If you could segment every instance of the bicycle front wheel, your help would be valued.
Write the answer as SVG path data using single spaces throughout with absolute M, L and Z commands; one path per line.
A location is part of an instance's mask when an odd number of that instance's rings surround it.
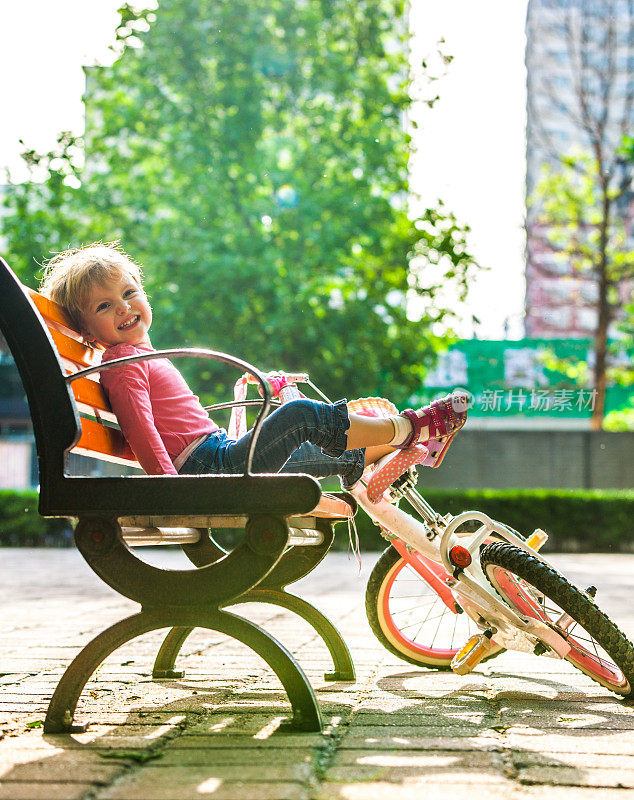
M 478 629 L 474 622 L 464 613 L 457 613 L 446 605 L 423 578 L 391 545 L 382 554 L 372 570 L 366 590 L 366 614 L 373 633 L 385 648 L 403 660 L 413 664 L 448 671 L 453 657 L 464 644 Z M 501 652 L 503 648 L 499 648 L 486 657 L 491 658 Z M 436 567 L 437 573 L 442 568 Z
M 620 695 L 627 697 L 633 695 L 634 679 L 634 646 L 612 621 L 596 605 L 591 597 L 568 582 L 566 578 L 552 567 L 525 551 L 507 543 L 496 543 L 482 546 L 480 554 L 481 565 L 488 580 L 510 605 L 522 615 L 543 621 L 559 633 L 572 648 L 565 659 L 603 686 Z

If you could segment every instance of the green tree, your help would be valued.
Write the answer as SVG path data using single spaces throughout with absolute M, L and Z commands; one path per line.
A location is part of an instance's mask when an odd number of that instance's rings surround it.
M 634 57 L 634 2 L 620 3 L 615 0 L 576 0 L 562 5 L 562 14 L 558 23 L 565 46 L 565 69 L 542 75 L 540 90 L 528 94 L 535 98 L 540 97 L 542 105 L 530 115 L 543 145 L 543 174 L 530 199 L 527 222 L 529 237 L 545 249 L 564 255 L 573 268 L 573 274 L 591 279 L 585 284 L 596 288 L 596 298 L 593 302 L 597 315 L 593 350 L 592 381 L 597 393 L 592 419 L 592 428 L 599 429 L 603 426 L 607 382 L 618 375 L 610 365 L 608 334 L 623 317 L 625 307 L 631 298 L 634 256 L 629 221 L 632 173 L 620 149 L 623 138 L 634 125 L 634 86 L 628 67 Z M 556 118 L 559 130 L 578 144 L 577 150 L 562 152 L 547 128 Z
M 405 6 L 402 0 L 271 0 L 265 4 L 246 0 L 164 0 L 156 13 L 123 7 L 117 37 L 120 54 L 113 65 L 87 71 L 85 162 L 74 198 L 64 198 L 70 242 L 117 239 L 144 265 L 156 321 L 153 337 L 154 346 L 200 345 L 233 352 L 265 368 L 306 369 L 330 395 L 385 392 L 402 402 L 416 387 L 443 340 L 443 326 L 454 312 L 433 302 L 438 289 L 453 282 L 463 298 L 473 263 L 465 248 L 465 229 L 440 207 L 414 220 L 407 209 L 409 138 L 404 122 L 410 101 Z M 35 189 L 14 187 L 10 195 L 9 235 L 11 248 L 32 217 L 17 210 L 17 196 Z M 213 395 L 220 386 L 207 367 L 194 364 L 185 367 L 204 396 Z M 52 162 L 50 176 L 37 201 L 47 208 L 49 227 L 41 220 L 42 237 L 55 225 L 50 185 L 60 166 Z M 61 241 L 58 235 L 33 246 L 32 258 L 41 259 Z M 412 318 L 417 301 L 430 310 L 421 318 Z M 65 169 L 76 170 L 69 153 Z
M 623 185 L 616 184 L 600 173 L 601 163 L 596 158 L 584 152 L 562 157 L 559 169 L 545 166 L 535 192 L 534 202 L 539 205 L 539 212 L 533 220 L 533 233 L 539 230 L 551 251 L 563 254 L 577 276 L 591 278 L 596 288 L 595 306 L 597 311 L 597 325 L 594 341 L 594 365 L 592 371 L 587 364 L 563 365 L 571 376 L 587 380 L 591 371 L 597 394 L 592 417 L 593 428 L 599 429 L 604 425 L 606 386 L 613 380 L 627 380 L 628 367 L 610 361 L 609 328 L 624 318 L 634 276 L 634 249 L 622 214 L 618 213 L 617 206 L 625 191 Z M 621 340 L 614 343 L 614 349 L 622 349 L 625 342 Z
M 3 234 L 8 240 L 11 265 L 23 282 L 33 287 L 37 285 L 36 274 L 43 259 L 51 253 L 68 248 L 77 240 L 79 212 L 81 202 L 79 156 L 80 141 L 68 132 L 63 132 L 57 138 L 55 146 L 45 153 L 41 154 L 32 149 L 25 149 L 21 156 L 28 170 L 29 180 L 19 183 L 11 183 L 10 176 L 5 201 L 7 212 L 1 221 Z M 82 227 L 80 236 L 85 235 Z

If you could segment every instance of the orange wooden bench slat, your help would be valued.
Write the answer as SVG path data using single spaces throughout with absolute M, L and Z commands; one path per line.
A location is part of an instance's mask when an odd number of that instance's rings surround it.
M 87 367 L 95 365 L 99 362 L 95 357 L 95 352 L 92 347 L 87 346 L 54 328 L 49 327 L 49 331 L 59 353 L 62 358 L 70 360 L 81 367 Z
M 54 322 L 67 329 L 71 332 L 78 336 L 71 321 L 63 309 L 56 303 L 43 295 L 28 287 L 24 287 L 26 292 L 30 296 L 41 315 L 47 323 Z
M 108 427 L 93 419 L 82 417 L 82 428 L 80 440 L 74 449 L 74 451 L 89 455 L 98 453 L 107 460 L 113 460 L 119 463 L 124 463 L 138 466 L 133 453 L 120 431 L 114 428 Z
M 48 298 L 31 289 L 26 288 L 28 293 L 46 322 L 67 374 L 99 363 L 98 351 L 84 344 L 81 335 L 73 329 L 71 321 L 60 306 Z M 101 457 L 112 462 L 138 466 L 136 459 L 120 431 L 115 428 L 104 425 L 97 419 L 88 418 L 82 413 L 82 432 L 79 442 L 73 451 L 84 455 Z M 101 416 L 110 422 L 116 422 L 106 395 L 97 380 L 88 377 L 72 382 L 71 387 L 81 410 Z
M 100 412 L 108 412 L 112 415 L 111 408 L 106 394 L 99 382 L 98 373 L 88 377 L 79 378 L 71 383 L 71 387 L 76 400 L 80 404 L 90 407 Z M 72 358 L 65 357 L 62 353 L 59 353 L 64 369 L 65 375 L 70 375 L 81 370 L 87 366 L 91 366 L 94 364 L 79 363 Z M 52 336 L 57 346 L 60 341 L 56 338 L 61 335 L 56 331 L 56 336 Z M 54 332 L 49 329 L 51 334 Z
M 85 378 L 80 378 L 72 382 L 71 387 L 77 402 L 82 405 L 88 406 L 100 412 L 110 412 L 106 418 L 110 419 L 112 414 L 110 405 L 103 389 L 97 382 L 87 377 Z

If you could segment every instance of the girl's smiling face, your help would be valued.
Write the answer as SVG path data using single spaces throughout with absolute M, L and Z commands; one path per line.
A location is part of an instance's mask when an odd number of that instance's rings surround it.
M 107 347 L 124 343 L 132 345 L 150 345 L 149 330 L 152 320 L 152 312 L 145 292 L 130 275 L 123 273 L 119 277 L 103 284 L 95 283 L 90 288 L 83 312 L 83 331 L 87 341 L 95 341 Z

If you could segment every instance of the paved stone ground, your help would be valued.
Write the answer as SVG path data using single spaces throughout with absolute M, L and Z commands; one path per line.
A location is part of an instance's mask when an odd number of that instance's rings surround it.
M 91 723 L 85 734 L 44 736 L 40 727 L 54 686 L 71 658 L 100 630 L 137 609 L 97 579 L 74 550 L 0 550 L 2 627 L 0 636 L 0 800 L 185 800 L 208 797 L 221 800 L 420 800 L 448 793 L 453 799 L 565 800 L 634 798 L 634 708 L 561 661 L 506 652 L 466 677 L 415 668 L 391 656 L 371 635 L 363 609 L 365 583 L 376 556 L 364 555 L 362 572 L 343 554 L 333 554 L 299 586 L 299 593 L 327 614 L 346 637 L 357 667 L 357 683 L 325 683 L 322 673 L 330 667 L 327 651 L 305 623 L 274 607 L 242 606 L 240 611 L 262 624 L 294 652 L 316 690 L 327 726 L 323 735 L 282 732 L 278 725 L 290 708 L 278 681 L 258 656 L 219 635 L 197 632 L 187 641 L 180 664 L 188 671 L 183 680 L 152 681 L 149 670 L 161 636 L 148 635 L 118 651 L 101 667 L 82 695 L 76 719 Z M 633 639 L 634 555 L 553 556 L 553 562 L 580 585 L 598 584 L 600 604 Z M 165 566 L 181 563 L 178 552 L 153 553 Z

